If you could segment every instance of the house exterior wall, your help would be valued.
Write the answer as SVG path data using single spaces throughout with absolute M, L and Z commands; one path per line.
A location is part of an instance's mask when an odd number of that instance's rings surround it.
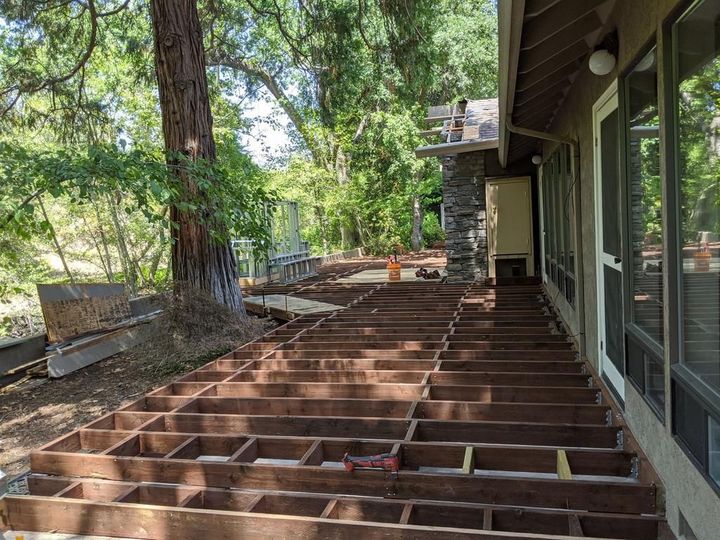
M 606 76 L 592 75 L 585 63 L 548 131 L 577 140 L 579 147 L 577 184 L 579 205 L 576 229 L 579 234 L 578 251 L 582 258 L 581 286 L 584 299 L 584 310 L 574 309 L 565 303 L 552 284 L 546 284 L 551 297 L 557 296 L 558 309 L 573 334 L 579 333 L 584 325 L 585 357 L 598 368 L 598 340 L 594 179 L 593 105 L 608 88 L 638 57 L 651 42 L 657 44 L 659 79 L 663 78 L 663 68 L 667 66 L 663 57 L 663 30 L 665 22 L 677 9 L 690 5 L 683 0 L 634 0 L 617 2 L 605 28 L 617 28 L 620 46 L 616 68 Z M 630 383 L 625 384 L 625 417 L 638 441 L 654 465 L 664 484 L 668 523 L 676 534 L 680 534 L 680 511 L 698 538 L 707 540 L 716 539 L 720 530 L 720 498 L 673 439 L 671 424 L 670 378 L 666 376 L 666 421 L 662 423 Z M 663 109 L 663 87 L 661 83 L 659 93 L 661 124 L 661 137 L 665 137 L 667 113 Z M 661 159 L 661 178 L 664 186 L 663 197 L 667 188 L 665 159 Z M 672 351 L 665 347 L 665 372 L 669 374 Z M 556 147 L 555 143 L 544 143 L 543 154 L 548 157 Z M 664 266 L 668 268 L 667 253 L 665 249 Z M 666 279 L 665 298 L 670 298 Z M 663 207 L 663 220 L 667 223 L 666 209 Z M 665 335 L 668 344 L 668 326 L 666 322 Z M 622 241 L 629 241 L 626 233 Z M 669 320 L 667 310 L 665 320 Z

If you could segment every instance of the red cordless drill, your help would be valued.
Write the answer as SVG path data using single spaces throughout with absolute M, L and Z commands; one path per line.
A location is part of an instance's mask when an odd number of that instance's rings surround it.
M 352 456 L 346 452 L 342 459 L 344 466 L 347 471 L 354 471 L 355 469 L 376 470 L 390 471 L 393 478 L 397 478 L 399 469 L 399 459 L 397 455 L 390 453 L 385 453 L 367 456 Z

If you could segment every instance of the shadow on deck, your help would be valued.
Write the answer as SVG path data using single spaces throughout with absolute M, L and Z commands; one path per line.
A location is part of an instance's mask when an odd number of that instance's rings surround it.
M 537 284 L 486 286 L 421 282 L 361 285 L 335 283 L 327 276 L 286 286 L 282 294 L 309 295 L 347 307 L 339 312 L 307 314 L 117 411 L 41 448 L 33 454 L 28 495 L 10 495 L 3 500 L 3 522 L 12 529 L 145 538 L 191 538 L 241 533 L 244 538 L 498 538 L 545 539 L 591 537 L 648 540 L 657 538 L 666 529 L 657 500 L 657 479 L 595 375 L 578 356 Z M 383 470 L 344 470 L 340 461 L 346 451 L 356 456 L 391 452 L 401 459 L 398 478 Z

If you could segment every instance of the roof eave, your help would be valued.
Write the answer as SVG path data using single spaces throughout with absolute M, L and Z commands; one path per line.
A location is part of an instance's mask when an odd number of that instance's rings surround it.
M 481 139 L 479 140 L 471 140 L 422 146 L 415 149 L 415 154 L 417 158 L 437 157 L 442 156 L 470 152 L 475 151 L 490 150 L 498 148 L 498 139 Z
M 517 76 L 517 71 L 520 48 L 525 7 L 525 0 L 505 0 L 498 3 L 498 30 L 499 62 L 499 95 L 498 99 L 499 123 L 498 148 L 500 164 L 504 169 L 507 165 L 510 133 L 507 127 L 507 119 L 512 114 Z

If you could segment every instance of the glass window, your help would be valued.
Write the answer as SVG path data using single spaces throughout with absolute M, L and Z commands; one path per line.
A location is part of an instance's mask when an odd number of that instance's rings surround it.
M 706 423 L 705 420 L 705 414 L 701 403 L 696 400 L 682 385 L 674 383 L 675 387 L 673 406 L 673 415 L 675 426 L 675 431 L 677 435 L 683 442 L 690 453 L 704 469 L 706 459 L 704 442 L 705 430 Z
M 663 322 L 663 248 L 662 203 L 660 173 L 660 147 L 657 84 L 657 71 L 656 52 L 654 48 L 639 61 L 626 80 L 627 166 L 630 189 L 629 199 L 631 219 L 630 224 L 631 245 L 632 321 L 654 341 L 662 347 L 664 343 Z
M 542 170 L 543 215 L 545 271 L 547 279 L 555 284 L 560 294 L 564 295 L 569 305 L 574 305 L 575 297 L 574 265 L 575 241 L 573 228 L 574 218 L 573 189 L 570 165 L 569 153 L 565 147 L 561 145 L 550 157 L 545 163 Z
M 710 416 L 708 428 L 709 432 L 709 474 L 714 481 L 720 484 L 720 423 Z
M 680 208 L 683 311 L 681 319 L 684 325 L 683 359 L 687 368 L 715 390 L 720 390 L 720 267 L 718 255 L 720 251 L 720 66 L 720 0 L 706 0 L 688 12 L 673 27 L 677 121 L 678 177 L 680 193 Z

